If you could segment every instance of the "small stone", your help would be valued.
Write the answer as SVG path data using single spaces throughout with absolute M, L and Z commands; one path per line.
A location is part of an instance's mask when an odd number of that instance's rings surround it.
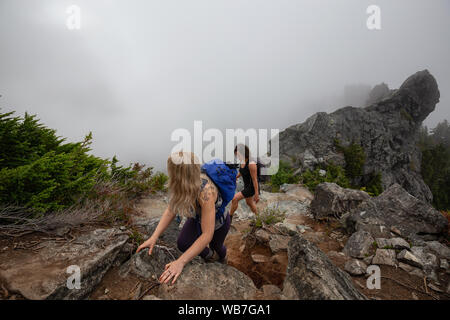
M 422 278 L 423 278 L 424 274 L 422 270 L 418 268 L 411 266 L 411 265 L 400 262 L 399 263 L 399 268 L 400 268 L 408 273 L 408 274 Z
M 377 249 L 374 257 L 372 261 L 372 264 L 379 265 L 383 265 L 396 266 L 396 255 L 395 250 L 389 249 Z
M 121 226 L 118 228 L 122 231 L 125 231 L 127 228 L 125 226 Z
M 363 259 L 364 263 L 368 265 L 372 264 L 372 261 L 374 256 L 373 255 L 369 255 L 371 256 L 368 256 Z
M 252 260 L 256 263 L 263 263 L 268 262 L 270 258 L 264 255 L 258 254 L 252 254 L 251 256 Z
M 400 238 L 394 238 L 390 239 L 382 238 L 376 238 L 376 240 L 378 248 L 396 249 L 400 250 L 405 249 L 410 249 L 410 245 L 404 239 Z
M 284 234 L 287 234 L 292 236 L 296 234 L 297 232 L 297 226 L 294 224 L 286 222 L 280 222 L 275 224 L 275 228 L 280 232 Z
M 271 250 L 273 253 L 277 253 L 281 251 L 287 251 L 288 244 L 291 237 L 279 235 L 272 235 L 271 239 L 269 242 L 269 246 Z
M 104 293 L 106 295 L 110 292 L 108 288 L 105 288 Z
M 262 290 L 263 292 L 265 297 L 270 297 L 270 298 L 279 296 L 280 294 L 281 296 L 281 292 L 280 288 L 274 285 L 264 285 L 262 286 Z
M 347 262 L 344 267 L 345 271 L 352 275 L 357 276 L 366 274 L 367 266 L 365 263 L 359 260 L 355 259 L 354 259 Z
M 245 251 L 246 245 L 244 244 L 242 244 L 239 249 L 240 252 L 243 253 Z
M 411 292 L 412 298 L 415 300 L 419 300 L 418 296 L 413 292 Z
M 397 258 L 398 260 L 408 264 L 416 267 L 423 268 L 423 262 L 415 255 L 407 250 L 402 250 L 397 256 Z
M 390 229 L 391 232 L 398 236 L 401 236 L 402 234 L 400 230 L 396 227 L 394 226 L 393 225 Z
M 449 268 L 449 264 L 447 260 L 445 259 L 441 259 L 440 264 L 440 268 L 446 270 Z
M 436 253 L 440 256 L 446 259 L 450 259 L 450 248 L 449 248 L 445 245 L 437 241 L 428 241 L 430 242 L 426 242 L 426 246 L 432 251 Z
M 255 233 L 255 236 L 257 240 L 263 243 L 267 243 L 270 239 L 270 235 L 266 230 L 262 229 L 258 229 Z
M 369 232 L 363 231 L 358 231 L 354 233 L 348 240 L 344 248 L 343 252 L 347 255 L 356 258 L 363 258 L 369 253 L 370 249 L 373 244 L 374 240 Z
M 326 171 L 322 169 L 320 170 L 319 171 L 319 175 L 323 177 L 324 176 L 326 175 Z

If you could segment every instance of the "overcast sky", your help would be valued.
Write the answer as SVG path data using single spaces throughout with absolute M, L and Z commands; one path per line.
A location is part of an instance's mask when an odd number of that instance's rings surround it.
M 76 142 L 91 130 L 94 136 L 93 150 L 96 155 L 110 159 L 115 153 L 123 163 L 139 161 L 164 170 L 167 156 L 175 143 L 170 141 L 170 134 L 177 128 L 193 129 L 193 120 L 202 120 L 205 128 L 283 128 L 303 121 L 317 111 L 333 111 L 348 103 L 343 97 L 345 85 L 375 85 L 384 81 L 392 88 L 398 88 L 407 77 L 419 70 L 428 69 L 437 79 L 442 99 L 425 123 L 432 128 L 443 119 L 450 119 L 450 0 L 408 0 L 327 0 L 125 0 L 0 0 L 0 106 L 3 111 L 16 110 L 21 116 L 25 111 L 37 115 L 47 126 L 57 129 L 59 135 Z M 74 3 L 82 9 L 82 30 L 70 31 L 66 26 L 66 8 Z M 371 31 L 366 27 L 366 8 L 374 3 L 381 8 L 381 30 Z

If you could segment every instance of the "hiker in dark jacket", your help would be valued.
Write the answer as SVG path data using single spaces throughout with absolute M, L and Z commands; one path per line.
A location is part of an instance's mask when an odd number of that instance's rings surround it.
M 259 201 L 260 190 L 259 186 L 258 175 L 257 160 L 250 157 L 250 151 L 248 147 L 243 144 L 236 146 L 234 151 L 235 155 L 238 159 L 241 164 L 239 169 L 239 173 L 237 178 L 242 177 L 244 184 L 244 189 L 240 192 L 235 195 L 232 201 L 230 212 L 231 218 L 236 210 L 237 210 L 239 201 L 244 199 L 251 210 L 256 216 L 258 213 L 256 205 Z
M 222 199 L 217 187 L 207 175 L 201 172 L 201 167 L 197 157 L 192 153 L 180 152 L 171 155 L 168 160 L 169 190 L 169 204 L 152 236 L 139 247 L 137 252 L 148 247 L 150 256 L 158 239 L 167 228 L 175 217 L 176 213 L 187 218 L 178 238 L 177 244 L 180 251 L 184 252 L 178 259 L 166 265 L 165 270 L 158 279 L 162 283 L 175 282 L 181 273 L 185 265 L 198 255 L 208 261 L 218 261 L 226 264 L 226 248 L 223 244 L 231 223 L 229 212 L 224 211 L 223 216 L 218 218 L 216 212 L 217 207 L 221 205 Z

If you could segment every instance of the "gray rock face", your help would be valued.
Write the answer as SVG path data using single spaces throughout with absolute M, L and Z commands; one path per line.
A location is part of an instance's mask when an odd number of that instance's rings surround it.
M 384 190 L 396 182 L 413 195 L 428 202 L 432 201 L 432 194 L 420 175 L 421 161 L 421 154 L 415 143 L 416 132 L 424 119 L 432 112 L 439 101 L 440 95 L 436 80 L 428 71 L 424 70 L 416 73 L 408 78 L 400 88 L 382 100 L 364 108 L 346 107 L 329 114 L 323 112 L 315 114 L 303 123 L 289 127 L 279 135 L 280 159 L 290 164 L 295 168 L 308 169 L 319 163 L 328 163 L 333 162 L 339 165 L 345 165 L 344 156 L 335 148 L 334 139 L 338 139 L 342 145 L 347 146 L 353 141 L 360 142 L 365 151 L 367 157 L 363 172 L 363 182 L 367 181 L 371 173 L 378 172 L 382 174 L 382 183 Z
M 404 249 L 410 249 L 410 245 L 404 239 L 400 238 L 384 239 L 386 238 L 376 238 L 375 242 L 376 241 L 378 248 L 395 249 L 401 250 Z
M 233 267 L 217 263 L 191 263 L 186 266 L 174 285 L 161 285 L 158 293 L 158 297 L 167 300 L 232 300 L 253 299 L 256 292 L 256 287 L 250 278 Z
M 426 242 L 426 245 L 428 249 L 438 254 L 439 256 L 448 260 L 450 259 L 450 248 L 449 248 L 445 245 L 437 241 L 429 241 L 431 242 Z
M 352 275 L 357 276 L 366 274 L 367 266 L 364 262 L 361 261 L 356 259 L 352 259 L 347 262 L 344 267 L 345 271 Z
M 121 266 L 120 271 L 120 276 L 126 277 L 130 272 L 134 274 L 143 278 L 150 279 L 158 279 L 164 270 L 165 265 L 177 259 L 181 254 L 179 251 L 173 248 L 158 245 L 155 246 L 151 255 L 148 255 L 148 250 L 146 249 L 132 256 L 131 259 Z
M 347 219 L 347 225 L 353 226 L 354 230 L 370 230 L 375 225 L 383 225 L 387 227 L 387 230 L 394 226 L 399 229 L 404 237 L 415 238 L 437 236 L 443 233 L 447 230 L 448 222 L 441 214 L 428 203 L 411 195 L 398 184 L 394 184 L 385 191 L 379 196 L 368 200 L 361 204 L 357 209 L 353 210 Z
M 352 234 L 352 235 L 348 240 L 343 250 L 346 255 L 356 258 L 364 258 L 369 254 L 371 246 L 373 245 L 374 241 L 373 237 L 368 232 L 364 231 L 359 231 Z
M 355 288 L 349 275 L 335 266 L 323 252 L 314 245 L 299 235 L 295 235 L 289 243 L 288 254 L 289 263 L 283 289 L 283 295 L 286 299 L 325 300 L 331 299 L 338 300 L 363 300 L 368 299 Z
M 334 183 L 321 183 L 316 187 L 314 200 L 311 203 L 311 211 L 316 219 L 320 219 L 332 216 L 339 218 L 344 214 L 359 206 L 364 201 L 370 199 L 370 197 L 366 192 L 352 189 L 345 189 Z
M 395 250 L 391 249 L 377 249 L 374 257 L 372 261 L 372 264 L 379 265 L 384 265 L 395 266 L 397 265 L 396 254 Z
M 59 244 L 53 241 L 42 242 L 43 249 L 36 253 L 31 254 L 23 251 L 15 251 L 7 257 L 0 255 L 0 278 L 3 279 L 9 291 L 19 293 L 27 299 L 36 300 L 73 300 L 86 298 L 93 290 L 113 264 L 122 248 L 127 243 L 128 237 L 117 229 L 99 229 L 82 234 L 71 243 Z M 67 273 L 69 266 L 78 266 L 80 270 L 80 289 L 69 289 L 67 285 L 68 278 L 75 273 Z

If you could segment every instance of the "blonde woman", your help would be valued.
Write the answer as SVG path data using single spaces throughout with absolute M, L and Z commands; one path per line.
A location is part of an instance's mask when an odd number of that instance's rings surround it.
M 150 256 L 158 239 L 175 217 L 177 213 L 188 218 L 181 231 L 177 243 L 178 247 L 183 253 L 178 259 L 166 265 L 165 270 L 158 279 L 162 283 L 169 283 L 172 279 L 172 285 L 177 280 L 185 265 L 198 255 L 208 261 L 226 262 L 226 249 L 224 241 L 230 228 L 230 215 L 226 210 L 219 220 L 216 215 L 216 208 L 221 205 L 222 199 L 216 186 L 207 175 L 201 172 L 201 167 L 197 158 L 192 152 L 180 152 L 171 155 L 167 162 L 169 181 L 169 204 L 152 236 L 138 248 L 137 252 L 148 247 Z

